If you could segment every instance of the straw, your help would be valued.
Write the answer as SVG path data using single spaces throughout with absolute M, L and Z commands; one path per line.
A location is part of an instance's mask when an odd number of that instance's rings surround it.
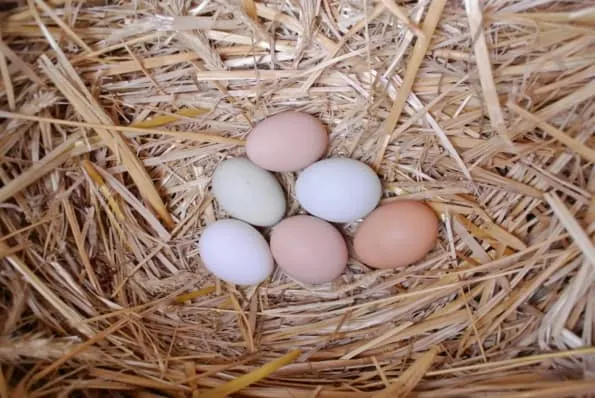
M 595 7 L 582 1 L 375 0 L 371 1 L 105 1 L 27 0 L 0 12 L 0 387 L 0 398 L 62 396 L 202 397 L 221 396 L 287 398 L 587 396 L 593 390 L 594 352 L 595 114 Z M 260 119 L 290 109 L 319 117 L 329 132 L 329 156 L 351 157 L 375 166 L 384 186 L 383 204 L 403 200 L 425 200 L 442 223 L 437 244 L 421 261 L 400 269 L 373 270 L 351 255 L 347 270 L 331 284 L 301 285 L 278 269 L 260 286 L 233 286 L 215 278 L 203 265 L 196 245 L 206 225 L 228 216 L 209 192 L 213 171 L 223 159 L 245 156 L 246 137 Z M 294 196 L 296 172 L 277 175 L 287 195 L 289 215 L 302 211 Z M 350 247 L 359 223 L 338 226 Z
M 301 353 L 298 349 L 283 356 L 264 365 L 258 369 L 253 371 L 227 383 L 210 390 L 206 393 L 199 395 L 202 398 L 213 398 L 227 396 L 239 391 L 252 384 L 260 380 L 265 378 L 278 369 L 287 364 L 292 362 L 299 357 Z

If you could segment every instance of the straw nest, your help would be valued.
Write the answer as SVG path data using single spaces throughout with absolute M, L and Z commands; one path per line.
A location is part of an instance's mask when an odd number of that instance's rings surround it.
M 279 398 L 524 396 L 553 397 L 587 395 L 594 390 L 595 251 L 594 247 L 595 13 L 594 2 L 539 0 L 393 1 L 275 0 L 266 2 L 209 0 L 148 1 L 17 0 L 1 2 L 0 27 L 0 164 L 0 259 L 0 397 L 49 396 L 219 397 L 226 395 Z M 373 270 L 351 259 L 348 272 L 330 286 L 301 286 L 278 272 L 261 286 L 241 290 L 213 279 L 201 264 L 195 245 L 203 227 L 223 215 L 209 193 L 209 178 L 214 167 L 225 157 L 242 155 L 243 140 L 253 124 L 265 116 L 294 108 L 319 116 L 330 128 L 332 155 L 358 158 L 376 167 L 385 184 L 385 200 L 424 199 L 435 208 L 442 221 L 440 244 L 424 261 L 401 270 Z M 290 198 L 290 214 L 300 211 L 293 198 L 294 174 L 279 175 Z M 350 236 L 357 225 L 346 225 L 343 233 Z

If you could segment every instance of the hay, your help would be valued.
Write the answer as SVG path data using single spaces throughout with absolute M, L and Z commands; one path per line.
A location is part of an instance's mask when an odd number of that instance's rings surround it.
M 0 3 L 0 203 L 0 288 L 0 397 L 86 396 L 183 397 L 235 395 L 270 398 L 523 396 L 528 397 L 578 396 L 594 391 L 595 174 L 595 4 L 591 1 L 509 0 L 329 1 L 135 1 L 25 0 Z M 401 270 L 372 270 L 352 259 L 348 271 L 332 285 L 305 287 L 276 272 L 263 286 L 241 289 L 215 281 L 197 257 L 196 242 L 204 225 L 223 215 L 209 193 L 209 175 L 223 158 L 242 154 L 243 140 L 255 121 L 286 109 L 298 109 L 318 116 L 330 127 L 332 155 L 353 157 L 374 165 L 385 182 L 385 201 L 413 198 L 428 200 L 444 221 L 439 245 L 424 261 Z M 293 197 L 293 173 L 279 176 L 290 197 L 290 214 L 300 211 Z M 343 232 L 349 237 L 357 225 L 346 225 Z

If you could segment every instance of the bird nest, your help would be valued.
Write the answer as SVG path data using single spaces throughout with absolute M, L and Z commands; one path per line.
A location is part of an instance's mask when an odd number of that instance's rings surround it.
M 592 1 L 481 0 L 357 1 L 344 0 L 200 1 L 13 0 L 0 3 L 0 260 L 0 397 L 211 397 L 332 398 L 379 397 L 576 396 L 594 391 L 595 247 L 595 169 L 595 9 Z M 373 270 L 351 258 L 347 271 L 331 285 L 304 286 L 277 271 L 262 285 L 242 289 L 214 279 L 201 264 L 196 244 L 204 226 L 223 215 L 208 190 L 213 169 L 223 158 L 242 155 L 245 136 L 261 118 L 289 109 L 311 113 L 328 125 L 331 155 L 356 158 L 374 167 L 383 180 L 385 202 L 403 198 L 425 200 L 441 217 L 440 243 L 423 261 L 399 270 Z M 295 174 L 278 175 L 289 197 L 289 214 L 299 212 L 293 193 Z M 356 224 L 340 226 L 349 241 Z

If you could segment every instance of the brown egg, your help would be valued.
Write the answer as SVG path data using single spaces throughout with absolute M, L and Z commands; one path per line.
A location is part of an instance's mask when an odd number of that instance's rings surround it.
M 328 143 L 328 136 L 324 126 L 319 120 L 309 114 L 292 111 L 288 111 L 274 115 L 263 120 L 256 125 L 248 136 L 246 146 L 246 152 L 249 159 L 262 168 L 273 171 L 284 172 L 297 171 L 310 165 L 323 156 L 327 149 Z
M 329 282 L 336 278 L 342 273 L 346 266 L 348 258 L 348 250 L 344 239 L 340 232 L 332 225 L 325 221 L 311 216 L 300 215 L 285 219 L 275 226 L 272 231 L 270 243 L 271 251 L 275 260 L 280 268 L 298 281 L 311 284 L 317 284 Z
M 376 268 L 393 268 L 402 267 L 416 262 L 422 259 L 436 244 L 439 226 L 439 222 L 433 210 L 422 202 L 418 201 L 405 200 L 395 202 L 381 206 L 368 215 L 359 226 L 354 237 L 354 250 L 358 259 L 367 265 Z

